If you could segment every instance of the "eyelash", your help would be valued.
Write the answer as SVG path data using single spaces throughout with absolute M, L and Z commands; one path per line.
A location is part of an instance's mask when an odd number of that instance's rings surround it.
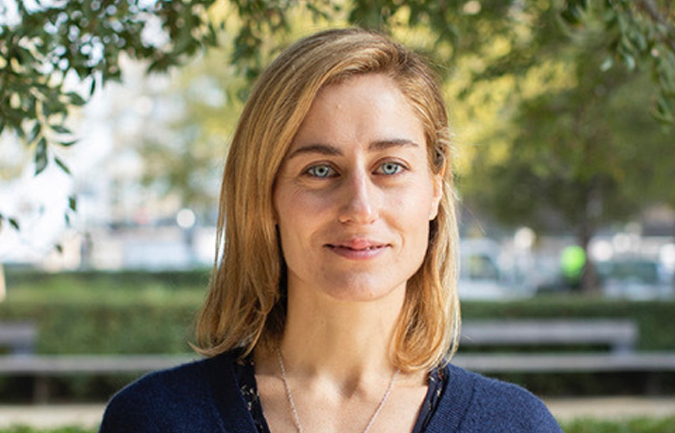
M 336 170 L 329 164 L 319 164 L 308 167 L 303 173 L 313 178 L 320 179 L 324 179 L 331 178 L 337 176 Z M 378 166 L 375 172 L 378 174 L 386 176 L 394 176 L 402 173 L 406 168 L 403 163 L 392 161 L 388 161 L 383 163 Z M 384 166 L 393 166 L 395 172 L 389 173 L 384 172 Z M 316 170 L 319 169 L 325 169 L 329 172 L 322 176 L 321 175 L 317 175 Z

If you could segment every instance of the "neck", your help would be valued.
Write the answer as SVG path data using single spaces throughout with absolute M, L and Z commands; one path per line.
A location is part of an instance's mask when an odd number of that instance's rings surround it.
M 314 291 L 289 287 L 288 310 L 284 334 L 280 345 L 280 349 L 288 369 L 294 375 L 299 375 L 309 379 L 313 378 L 327 380 L 344 389 L 362 386 L 368 386 L 368 382 L 379 383 L 390 378 L 396 369 L 392 362 L 393 344 L 393 337 L 405 295 L 405 288 L 393 291 L 382 298 L 370 301 L 349 301 L 339 300 Z

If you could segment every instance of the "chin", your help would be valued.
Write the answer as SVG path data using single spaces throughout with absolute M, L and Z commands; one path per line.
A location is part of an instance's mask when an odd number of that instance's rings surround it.
M 388 284 L 380 279 L 373 281 L 370 278 L 365 281 L 356 278 L 349 278 L 343 281 L 333 280 L 324 287 L 324 292 L 330 297 L 340 301 L 351 302 L 371 302 L 386 298 L 394 294 L 399 291 L 404 291 L 406 286 L 405 282 L 396 284 L 392 283 Z

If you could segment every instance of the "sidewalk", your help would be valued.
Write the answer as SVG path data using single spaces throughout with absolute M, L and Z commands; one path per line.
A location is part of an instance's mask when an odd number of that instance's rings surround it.
M 545 401 L 552 413 L 560 420 L 568 420 L 583 417 L 610 419 L 632 418 L 645 416 L 652 417 L 659 417 L 675 416 L 675 398 L 612 397 L 607 398 L 557 399 L 546 399 Z M 96 428 L 100 422 L 104 407 L 101 403 L 90 405 L 34 405 L 20 406 L 0 405 L 0 428 L 16 425 L 27 425 L 39 428 L 51 428 L 65 426 L 80 426 Z
M 5 428 L 14 425 L 24 425 L 31 426 L 35 428 L 52 428 L 70 426 L 77 426 L 97 428 L 100 422 L 105 406 L 101 404 L 81 405 L 23 405 L 19 406 L 9 405 L 0 405 L 0 428 Z

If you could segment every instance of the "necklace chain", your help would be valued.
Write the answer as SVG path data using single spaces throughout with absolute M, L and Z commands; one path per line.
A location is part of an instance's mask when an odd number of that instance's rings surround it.
M 286 370 L 280 348 L 277 348 L 277 354 L 279 365 L 281 371 L 287 397 L 294 418 L 294 422 L 298 433 L 304 433 L 291 392 L 287 378 Z M 367 433 L 370 429 L 388 398 L 393 388 L 395 382 L 401 370 L 397 369 L 392 378 L 382 398 L 378 404 L 368 423 L 362 433 Z

